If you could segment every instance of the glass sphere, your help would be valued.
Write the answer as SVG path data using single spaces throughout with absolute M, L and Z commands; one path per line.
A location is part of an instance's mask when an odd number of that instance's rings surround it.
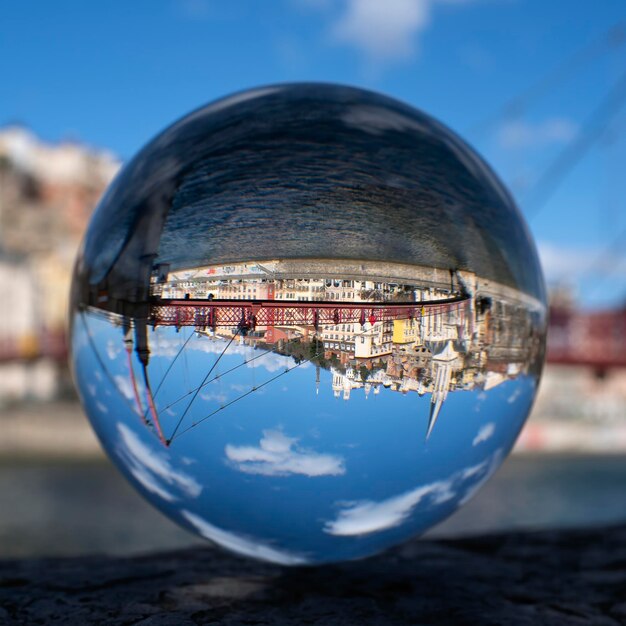
M 476 492 L 508 454 L 531 408 L 543 362 L 546 321 L 546 294 L 535 247 L 517 208 L 497 177 L 472 149 L 438 121 L 398 101 L 361 89 L 321 84 L 270 86 L 236 94 L 197 110 L 162 132 L 125 166 L 99 204 L 87 232 L 76 265 L 72 291 L 71 354 L 74 376 L 83 406 L 107 454 L 142 495 L 177 523 L 235 552 L 284 564 L 320 563 L 368 556 L 416 535 L 450 515 Z

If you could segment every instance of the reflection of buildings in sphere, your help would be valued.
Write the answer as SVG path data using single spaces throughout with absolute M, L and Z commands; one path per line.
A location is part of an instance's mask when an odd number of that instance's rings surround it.
M 397 278 L 312 278 L 307 262 L 296 263 L 306 278 L 278 273 L 281 261 L 201 268 L 175 272 L 160 266 L 153 275 L 148 318 L 126 318 L 124 339 L 129 365 L 128 370 L 138 412 L 167 447 L 179 431 L 180 424 L 168 435 L 163 431 L 158 414 L 164 410 L 156 397 L 170 370 L 165 372 L 153 394 L 148 367 L 151 352 L 148 326 L 194 327 L 196 336 L 224 344 L 224 351 L 207 369 L 207 375 L 198 388 L 185 392 L 192 397 L 179 419 L 182 425 L 219 361 L 235 345 L 253 347 L 292 358 L 296 366 L 308 361 L 316 364 L 316 385 L 319 390 L 319 367 L 330 370 L 333 396 L 349 400 L 354 389 L 377 396 L 382 388 L 392 392 L 430 394 L 430 408 L 425 437 L 430 437 L 449 392 L 479 388 L 487 390 L 528 371 L 539 349 L 535 319 L 541 312 L 541 305 L 525 295 L 491 281 L 481 280 L 469 272 L 457 273 L 456 282 L 450 280 L 451 273 L 437 282 L 426 268 L 402 268 L 404 283 Z M 143 372 L 137 377 L 130 359 L 133 343 Z M 258 384 L 251 384 L 241 397 L 258 391 Z M 144 379 L 143 395 L 138 392 L 137 378 Z M 101 307 L 111 306 L 110 300 L 101 297 Z M 372 301 L 372 292 L 377 293 L 382 301 Z M 429 272 L 431 281 L 420 283 Z

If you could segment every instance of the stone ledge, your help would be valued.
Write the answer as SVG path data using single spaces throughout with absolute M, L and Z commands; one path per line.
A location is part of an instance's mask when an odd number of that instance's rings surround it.
M 215 624 L 290 624 L 439 624 L 472 625 L 521 624 L 615 625 L 626 624 L 626 526 L 619 527 L 503 534 L 452 540 L 412 541 L 383 555 L 363 561 L 316 568 L 283 568 L 234 557 L 211 547 L 170 552 L 131 558 L 93 557 L 58 559 L 8 560 L 0 562 L 0 624 L 133 624 L 141 626 Z

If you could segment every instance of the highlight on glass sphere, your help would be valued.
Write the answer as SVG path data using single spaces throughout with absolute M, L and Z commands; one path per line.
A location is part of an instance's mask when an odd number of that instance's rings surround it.
M 101 201 L 93 217 L 76 264 L 72 293 L 71 350 L 74 376 L 83 406 L 106 452 L 137 490 L 171 519 L 234 552 L 283 564 L 313 564 L 365 557 L 413 537 L 450 515 L 476 492 L 508 454 L 531 408 L 543 364 L 547 299 L 535 247 L 517 208 L 496 176 L 472 149 L 435 119 L 388 97 L 354 88 L 321 84 L 293 84 L 261 88 L 233 95 L 191 113 L 156 137 L 125 166 Z

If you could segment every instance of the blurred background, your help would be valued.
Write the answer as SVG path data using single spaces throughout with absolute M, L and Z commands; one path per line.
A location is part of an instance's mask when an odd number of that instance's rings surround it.
M 321 81 L 345 83 L 380 91 L 430 113 L 464 137 L 487 159 L 515 196 L 538 245 L 552 300 L 548 360 L 536 405 L 514 453 L 477 498 L 431 533 L 447 536 L 488 531 L 623 522 L 626 518 L 626 178 L 626 6 L 622 0 L 604 0 L 600 3 L 532 0 L 276 0 L 272 2 L 212 0 L 170 0 L 94 3 L 27 0 L 0 5 L 0 557 L 100 552 L 129 553 L 186 545 L 197 541 L 142 502 L 104 457 L 77 402 L 66 363 L 65 317 L 72 263 L 88 220 L 99 198 L 122 164 L 164 127 L 195 108 L 239 89 L 285 81 Z

